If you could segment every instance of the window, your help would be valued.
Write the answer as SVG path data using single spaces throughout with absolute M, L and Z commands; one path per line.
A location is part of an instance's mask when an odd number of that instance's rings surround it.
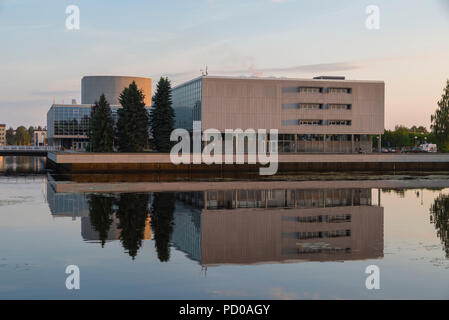
M 284 87 L 286 88 L 282 88 L 282 93 L 295 93 L 299 92 L 299 88 L 297 87 Z
M 328 107 L 329 110 L 351 110 L 352 108 L 353 107 L 349 104 L 329 104 Z
M 291 104 L 284 104 L 282 105 L 282 109 L 286 110 L 297 109 L 301 106 L 299 105 L 301 104 L 295 103 Z
M 309 126 L 309 125 L 313 126 L 322 125 L 322 120 L 318 120 L 315 119 L 311 120 L 299 120 L 299 125 L 305 125 Z
M 299 103 L 299 108 L 307 110 L 318 110 L 323 108 L 323 106 L 322 104 L 310 103 L 301 103 L 300 105 Z
M 319 87 L 301 87 L 297 88 L 299 89 L 298 91 L 302 93 L 321 93 L 323 92 L 323 88 Z
M 299 124 L 299 120 L 295 119 L 293 120 L 282 120 L 282 125 L 285 126 L 290 126 L 297 125 Z
M 352 89 L 350 88 L 328 88 L 327 92 L 330 93 L 335 93 L 340 94 L 345 93 L 343 94 L 348 94 L 352 93 Z
M 350 126 L 351 124 L 351 120 L 328 120 L 328 125 L 333 126 Z

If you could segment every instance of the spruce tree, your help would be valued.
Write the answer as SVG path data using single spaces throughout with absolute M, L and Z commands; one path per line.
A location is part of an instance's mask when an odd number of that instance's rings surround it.
M 439 150 L 445 152 L 449 152 L 449 80 L 447 80 L 446 86 L 443 93 L 440 101 L 438 101 L 438 108 L 435 113 L 435 114 L 431 116 L 431 128 L 434 135 L 437 141 Z
M 157 85 L 157 89 L 153 99 L 153 105 L 150 114 L 150 125 L 152 137 L 152 143 L 156 150 L 160 152 L 169 152 L 171 148 L 172 144 L 170 140 L 170 135 L 174 128 L 174 121 L 175 113 L 172 107 L 171 92 L 171 84 L 168 78 L 161 77 Z
M 99 101 L 92 107 L 90 123 L 89 128 L 89 146 L 88 150 L 92 152 L 113 152 L 114 136 L 114 124 L 111 109 L 106 99 L 104 94 L 102 94 Z
M 133 81 L 128 88 L 125 88 L 121 94 L 119 100 L 122 107 L 118 111 L 117 133 L 119 150 L 122 152 L 142 152 L 147 147 L 149 138 L 148 125 L 149 127 L 149 117 L 144 101 L 144 95 L 142 91 L 138 89 L 136 83 Z

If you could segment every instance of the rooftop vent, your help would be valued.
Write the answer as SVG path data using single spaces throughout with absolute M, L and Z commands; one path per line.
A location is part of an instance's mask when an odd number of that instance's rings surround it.
M 345 77 L 343 76 L 316 76 L 318 77 L 314 77 L 313 79 L 328 80 L 345 80 Z

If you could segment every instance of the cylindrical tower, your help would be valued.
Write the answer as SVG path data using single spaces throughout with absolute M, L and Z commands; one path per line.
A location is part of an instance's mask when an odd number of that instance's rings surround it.
M 145 106 L 151 106 L 151 94 L 152 82 L 151 78 L 120 76 L 84 76 L 81 81 L 82 82 L 81 87 L 82 104 L 93 104 L 100 99 L 101 94 L 105 94 L 106 98 L 110 105 L 119 105 L 119 97 L 124 88 L 129 86 L 134 80 L 139 90 L 140 88 L 145 96 Z

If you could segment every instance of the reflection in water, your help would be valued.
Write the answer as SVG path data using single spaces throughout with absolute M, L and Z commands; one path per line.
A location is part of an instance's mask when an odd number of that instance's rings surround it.
M 107 240 L 120 240 L 126 251 L 134 259 L 142 245 L 142 240 L 151 238 L 152 231 L 158 257 L 161 262 L 169 261 L 171 245 L 187 254 L 189 258 L 203 265 L 232 264 L 245 264 L 298 261 L 334 261 L 383 258 L 383 207 L 372 205 L 371 189 L 309 189 L 207 191 L 195 192 L 122 194 L 116 195 L 93 195 L 56 193 L 48 183 L 48 201 L 52 214 L 56 216 L 81 216 L 82 237 L 87 241 L 99 240 L 103 246 Z
M 146 224 L 148 216 L 148 212 L 149 194 L 121 194 L 117 203 L 118 207 L 117 212 L 117 217 L 119 221 L 118 228 L 121 230 L 120 235 L 120 240 L 123 246 L 134 260 L 138 251 L 142 245 L 142 241 L 144 237 Z
M 434 201 L 435 202 L 431 205 L 430 212 L 430 221 L 435 224 L 435 229 L 436 227 L 438 237 L 440 238 L 444 248 L 447 258 L 449 258 L 449 195 L 440 194 Z
M 106 241 L 109 237 L 109 233 L 113 220 L 114 211 L 113 208 L 115 198 L 111 196 L 107 196 L 99 195 L 94 194 L 89 196 L 88 205 L 89 203 L 89 214 L 90 222 L 94 230 L 98 232 L 98 236 L 103 248 Z
M 41 174 L 45 173 L 45 167 L 46 157 L 15 156 L 0 156 L 0 173 L 7 175 L 26 174 Z
M 247 264 L 304 260 L 311 261 L 335 261 L 365 259 L 374 259 L 383 257 L 383 208 L 371 205 L 371 189 L 341 189 L 325 190 L 321 189 L 301 190 L 250 190 L 199 192 L 177 194 L 179 203 L 175 216 L 175 229 L 172 241 L 178 248 L 203 265 L 232 264 Z M 194 236 L 195 231 L 200 234 Z
M 153 230 L 156 250 L 157 250 L 158 257 L 161 262 L 167 262 L 170 257 L 170 242 L 173 229 L 173 224 L 175 204 L 175 198 L 174 193 L 154 193 L 151 209 L 151 226 Z

